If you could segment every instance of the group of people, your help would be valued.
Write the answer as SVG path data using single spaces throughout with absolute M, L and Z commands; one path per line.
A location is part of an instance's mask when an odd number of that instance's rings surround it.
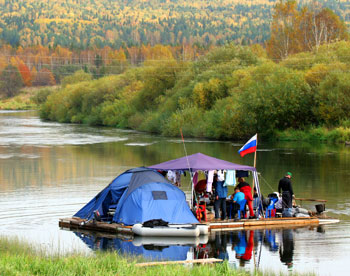
M 235 188 L 235 191 L 233 195 L 231 195 L 231 199 L 233 202 L 233 213 L 236 213 L 239 209 L 239 203 L 244 199 L 246 199 L 249 210 L 249 214 L 250 214 L 249 218 L 255 218 L 255 216 L 252 203 L 253 201 L 252 191 L 250 186 L 243 177 L 238 177 L 238 183 Z M 227 186 L 224 185 L 224 180 L 217 174 L 217 178 L 214 182 L 215 193 L 214 191 L 215 200 L 214 203 L 215 219 L 219 219 L 224 220 L 227 216 L 227 208 L 226 203 L 228 191 Z M 219 214 L 221 209 L 221 215 Z
M 253 198 L 252 190 L 250 186 L 243 177 L 238 177 L 238 184 L 235 186 L 234 191 L 230 198 L 232 201 L 232 209 L 233 213 L 232 217 L 234 217 L 240 209 L 240 204 L 245 198 L 249 211 L 249 218 L 257 218 L 253 208 L 253 199 L 258 197 L 255 187 L 254 190 L 254 196 Z M 224 185 L 224 180 L 222 175 L 217 174 L 213 184 L 214 186 L 214 196 L 215 198 L 214 203 L 215 219 L 219 219 L 224 220 L 227 216 L 227 207 L 226 205 L 228 190 L 227 186 Z M 293 202 L 294 194 L 291 181 L 292 173 L 287 172 L 283 178 L 279 181 L 278 190 L 279 195 L 281 195 L 279 202 L 282 214 L 291 210 L 293 206 Z

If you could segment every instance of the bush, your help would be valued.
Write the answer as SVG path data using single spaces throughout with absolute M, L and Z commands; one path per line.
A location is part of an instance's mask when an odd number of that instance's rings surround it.
M 31 97 L 31 100 L 35 103 L 39 105 L 40 105 L 46 102 L 47 98 L 52 92 L 53 90 L 49 88 L 44 88 L 39 90 L 38 90 L 35 95 Z
M 92 76 L 91 75 L 87 73 L 82 70 L 78 70 L 80 71 L 76 71 L 73 75 L 64 77 L 61 83 L 63 88 L 67 86 L 68 85 L 77 83 L 81 82 L 88 81 L 92 80 Z

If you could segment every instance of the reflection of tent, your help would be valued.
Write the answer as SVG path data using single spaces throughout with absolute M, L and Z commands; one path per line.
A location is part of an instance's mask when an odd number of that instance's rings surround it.
M 103 220 L 108 218 L 108 212 L 110 208 L 115 208 L 115 212 L 114 216 L 109 218 L 109 220 L 127 225 L 131 225 L 144 222 L 153 219 L 162 219 L 170 223 L 175 224 L 198 223 L 198 222 L 187 205 L 185 195 L 180 189 L 171 184 L 159 173 L 147 168 L 136 168 L 127 171 L 117 177 L 103 190 L 97 195 L 86 205 L 73 216 L 88 219 L 92 219 L 94 215 L 94 211 L 98 210 Z
M 159 170 L 175 170 L 182 171 L 189 170 L 190 172 L 194 172 L 199 170 L 203 171 L 214 170 L 235 170 L 236 172 L 249 171 L 253 173 L 254 180 L 259 196 L 261 197 L 259 184 L 257 174 L 256 168 L 248 166 L 233 163 L 202 154 L 203 153 L 197 153 L 191 155 L 176 159 L 165 162 L 155 165 L 149 166 L 149 168 Z M 193 186 L 192 184 L 192 190 Z M 193 189 L 192 193 L 193 194 Z
M 156 260 L 187 260 L 187 253 L 191 246 L 182 246 L 178 245 L 166 246 L 154 246 L 150 245 L 136 246 L 131 242 L 125 242 L 115 238 L 115 248 L 118 249 L 120 253 L 128 254 L 133 255 L 141 255 L 147 259 Z
M 139 255 L 145 258 L 155 260 L 186 260 L 187 256 L 190 246 L 182 246 L 178 245 L 166 246 L 159 246 L 145 245 L 135 246 L 132 242 L 128 241 L 124 241 L 118 238 L 111 239 L 104 237 L 95 237 L 92 235 L 88 235 L 75 232 L 76 235 L 90 248 L 94 250 L 115 250 L 122 254 L 133 255 Z

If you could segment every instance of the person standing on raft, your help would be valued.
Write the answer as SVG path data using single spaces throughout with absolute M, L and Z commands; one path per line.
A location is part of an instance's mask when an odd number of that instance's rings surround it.
M 245 197 L 246 201 L 247 199 L 247 204 L 249 209 L 250 217 L 248 218 L 255 218 L 254 209 L 253 211 L 253 206 L 252 201 L 253 203 L 252 191 L 250 186 L 245 180 L 243 177 L 239 177 L 238 180 L 239 184 L 237 186 L 240 190 L 240 192 L 244 193 Z
M 292 201 L 294 197 L 294 193 L 292 187 L 291 178 L 293 173 L 287 172 L 283 178 L 279 181 L 278 190 L 278 191 L 282 196 L 282 210 L 284 210 L 286 208 L 292 208 Z M 282 195 L 281 193 L 282 190 Z

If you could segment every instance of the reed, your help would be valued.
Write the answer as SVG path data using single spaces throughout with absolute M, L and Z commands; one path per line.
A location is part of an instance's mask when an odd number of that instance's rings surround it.
M 63 255 L 57 254 L 53 255 L 49 255 L 45 252 L 15 238 L 0 237 L 0 275 L 43 275 L 58 276 L 102 275 L 106 276 L 113 275 L 147 275 L 151 276 L 158 275 L 177 275 L 181 276 L 186 275 L 223 275 L 242 276 L 251 275 L 249 271 L 231 269 L 227 261 L 219 264 L 201 265 L 168 265 L 144 267 L 138 267 L 134 264 L 143 260 L 139 257 L 124 256 L 115 251 L 109 252 L 96 252 L 92 254 L 85 255 L 81 253 Z M 269 272 L 264 272 L 256 271 L 253 275 L 283 275 L 283 273 L 276 274 Z
M 282 131 L 276 132 L 276 139 L 282 141 L 309 141 L 307 142 L 315 141 L 335 143 L 342 143 L 346 141 L 350 141 L 350 126 L 340 126 L 332 128 L 322 127 L 311 127 L 307 129 L 303 130 L 296 130 L 290 129 Z

